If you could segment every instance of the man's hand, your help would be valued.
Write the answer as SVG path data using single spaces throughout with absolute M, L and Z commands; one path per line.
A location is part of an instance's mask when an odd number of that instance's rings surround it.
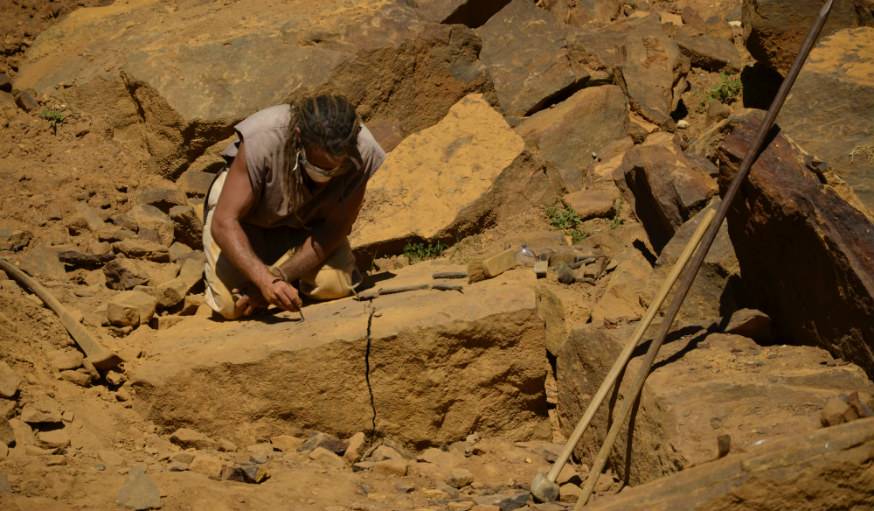
M 302 301 L 296 288 L 288 283 L 278 278 L 274 278 L 259 286 L 260 291 L 264 301 L 268 304 L 276 306 L 288 311 L 299 311 L 302 305 Z

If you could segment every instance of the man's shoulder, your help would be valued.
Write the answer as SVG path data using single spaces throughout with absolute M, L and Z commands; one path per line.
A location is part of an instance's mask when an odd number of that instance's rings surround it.
M 236 125 L 235 128 L 244 138 L 248 135 L 263 131 L 287 128 L 290 122 L 291 112 L 289 104 L 281 104 L 265 108 L 251 115 Z
M 364 161 L 365 165 L 369 166 L 368 173 L 371 174 L 382 164 L 385 158 L 385 152 L 366 126 L 362 123 L 358 138 L 357 144 L 359 153 Z

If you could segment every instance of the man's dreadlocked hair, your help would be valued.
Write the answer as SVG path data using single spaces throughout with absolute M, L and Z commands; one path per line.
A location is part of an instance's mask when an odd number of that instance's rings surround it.
M 292 114 L 289 129 L 289 161 L 294 162 L 298 152 L 303 150 L 304 146 L 315 146 L 323 149 L 333 156 L 347 156 L 345 172 L 362 167 L 362 160 L 357 145 L 361 124 L 354 107 L 344 96 L 334 95 L 319 95 L 307 97 L 292 104 Z M 289 188 L 296 199 L 301 197 L 303 183 L 301 171 L 292 176 Z M 295 134 L 298 128 L 300 132 L 300 138 Z

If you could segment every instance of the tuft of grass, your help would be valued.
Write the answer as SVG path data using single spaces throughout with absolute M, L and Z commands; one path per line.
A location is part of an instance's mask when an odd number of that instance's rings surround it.
M 724 73 L 720 73 L 720 82 L 709 89 L 708 94 L 711 99 L 717 100 L 723 103 L 728 104 L 735 100 L 740 94 L 742 89 L 742 85 L 739 77 L 735 77 Z
M 870 163 L 874 163 L 874 143 L 869 144 L 861 144 L 854 147 L 849 154 L 849 159 L 852 164 L 857 157 L 862 160 L 866 160 Z
M 411 264 L 424 260 L 436 258 L 442 255 L 443 253 L 448 247 L 439 240 L 433 243 L 417 242 L 408 242 L 403 249 L 403 253 L 409 260 Z
M 582 223 L 582 219 L 573 209 L 563 202 L 559 202 L 554 205 L 546 208 L 545 213 L 548 222 L 552 227 L 560 230 L 571 237 L 573 243 L 576 243 L 588 237 L 588 233 L 579 228 Z
M 64 113 L 58 110 L 50 109 L 44 109 L 38 115 L 49 122 L 54 134 L 57 134 L 57 128 L 65 122 L 66 116 Z

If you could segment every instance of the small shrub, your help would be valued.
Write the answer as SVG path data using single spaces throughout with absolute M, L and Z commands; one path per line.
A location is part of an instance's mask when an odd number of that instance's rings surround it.
M 39 116 L 49 122 L 54 134 L 58 133 L 57 132 L 57 128 L 64 123 L 66 117 L 64 113 L 60 111 L 52 109 L 45 109 L 40 112 Z
M 424 260 L 436 258 L 442 255 L 443 253 L 448 247 L 438 240 L 434 243 L 416 242 L 408 242 L 403 249 L 403 253 L 409 260 L 411 264 Z
M 740 79 L 724 73 L 720 73 L 720 81 L 709 90 L 709 96 L 710 98 L 726 104 L 730 103 L 740 95 L 742 89 L 742 85 Z
M 561 201 L 553 206 L 547 207 L 545 211 L 546 217 L 549 223 L 552 227 L 560 230 L 571 237 L 574 244 L 586 238 L 589 235 L 578 227 L 583 223 L 581 217 L 570 207 Z

